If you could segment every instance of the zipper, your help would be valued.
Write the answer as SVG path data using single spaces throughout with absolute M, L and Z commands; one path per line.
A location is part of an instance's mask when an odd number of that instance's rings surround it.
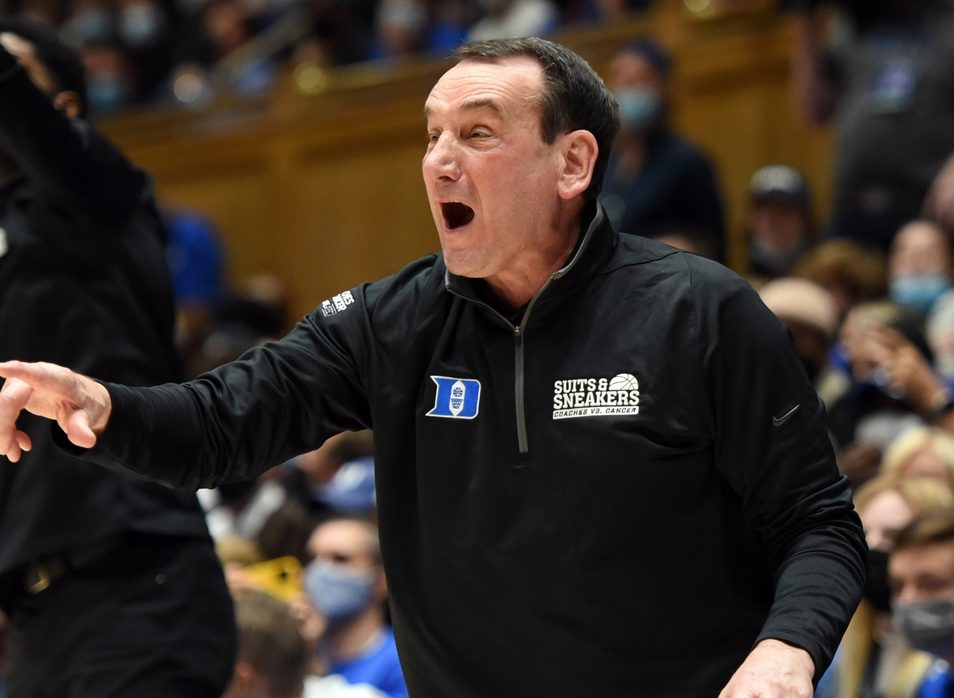
M 552 274 L 531 298 L 521 319 L 519 325 L 515 325 L 494 307 L 483 301 L 456 291 L 445 280 L 445 285 L 448 291 L 468 302 L 484 307 L 503 322 L 512 330 L 514 337 L 514 369 L 515 413 L 518 453 L 524 460 L 529 454 L 529 445 L 525 405 L 525 355 L 524 340 L 527 324 L 537 300 L 543 295 L 554 280 L 563 277 L 577 262 L 594 231 L 602 221 L 602 209 L 598 209 L 596 215 L 585 232 L 584 238 L 572 259 L 562 268 Z
M 524 351 L 522 322 L 520 326 L 513 326 L 515 341 L 515 408 L 518 451 L 522 457 L 529 453 L 525 408 Z

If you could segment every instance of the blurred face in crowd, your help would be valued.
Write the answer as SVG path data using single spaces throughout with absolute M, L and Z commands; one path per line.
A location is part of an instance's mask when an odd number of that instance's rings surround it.
M 889 567 L 894 598 L 899 603 L 906 603 L 954 599 L 954 544 L 940 542 L 902 548 L 893 553 L 889 562 Z
M 892 550 L 898 532 L 914 519 L 914 511 L 900 493 L 895 490 L 886 490 L 875 495 L 862 507 L 858 511 L 864 530 L 867 544 L 870 549 Z
M 666 94 L 666 81 L 664 76 L 648 58 L 636 52 L 624 51 L 614 57 L 610 64 L 608 84 L 615 94 L 619 103 L 621 120 L 623 131 L 633 135 L 644 134 L 658 124 L 662 116 Z
M 332 631 L 347 626 L 352 620 L 372 614 L 383 614 L 382 602 L 387 594 L 384 573 L 377 554 L 376 534 L 372 525 L 356 520 L 331 520 L 320 525 L 312 535 L 306 550 L 314 557 L 306 568 L 303 583 L 305 591 L 312 605 L 327 621 Z
M 491 62 L 465 60 L 446 72 L 434 87 L 426 101 L 427 147 L 422 164 L 425 186 L 448 270 L 455 275 L 484 279 L 505 298 L 511 299 L 507 289 L 527 287 L 527 279 L 538 278 L 543 268 L 552 274 L 566 259 L 579 233 L 582 194 L 588 185 L 596 155 L 596 141 L 589 132 L 579 131 L 558 135 L 550 145 L 543 140 L 539 99 L 542 89 L 542 66 L 531 58 L 517 57 Z M 579 159 L 580 144 L 592 154 L 592 162 Z
M 889 273 L 891 277 L 936 274 L 949 276 L 951 268 L 950 249 L 943 231 L 935 224 L 923 221 L 916 221 L 905 226 L 899 231 L 893 243 L 889 260 Z
M 902 470 L 906 477 L 928 477 L 937 479 L 947 484 L 953 484 L 951 468 L 946 463 L 934 447 L 930 444 L 925 444 L 925 446 L 913 453 L 903 465 Z
M 911 647 L 927 652 L 948 661 L 954 660 L 954 541 L 938 541 L 907 545 L 894 551 L 889 558 L 889 576 L 893 592 L 892 607 L 892 625 Z
M 896 303 L 925 312 L 929 311 L 940 297 L 951 287 L 951 253 L 949 244 L 943 230 L 933 223 L 925 221 L 915 221 L 903 227 L 894 240 L 889 258 L 889 294 Z
M 751 234 L 771 250 L 779 252 L 788 252 L 798 247 L 804 240 L 807 235 L 807 220 L 804 211 L 788 203 L 770 197 L 754 204 L 749 213 L 748 220 Z
M 343 520 L 332 520 L 317 527 L 307 544 L 307 551 L 313 558 L 333 563 L 345 569 L 361 572 L 377 569 L 378 562 L 374 557 L 368 527 L 359 521 Z

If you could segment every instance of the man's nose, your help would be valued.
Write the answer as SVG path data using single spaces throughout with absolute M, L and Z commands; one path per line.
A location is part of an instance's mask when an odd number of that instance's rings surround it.
M 460 176 L 459 153 L 457 143 L 449 133 L 444 132 L 436 140 L 432 141 L 424 157 L 423 164 L 425 175 L 438 179 L 457 180 Z

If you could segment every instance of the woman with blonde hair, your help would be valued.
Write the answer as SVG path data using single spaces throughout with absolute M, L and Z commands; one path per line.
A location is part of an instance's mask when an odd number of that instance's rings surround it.
M 913 698 L 936 659 L 930 655 L 910 649 L 892 629 L 890 619 L 890 593 L 887 580 L 887 560 L 897 533 L 920 513 L 933 508 L 954 506 L 954 492 L 948 484 L 934 477 L 909 477 L 897 472 L 881 473 L 858 489 L 854 502 L 863 525 L 869 549 L 868 579 L 864 597 L 845 634 L 833 665 L 820 684 L 817 695 L 829 698 Z
M 944 430 L 934 427 L 915 427 L 904 432 L 891 442 L 885 452 L 881 467 L 882 473 L 895 473 L 900 475 L 934 477 L 942 480 L 950 487 L 954 487 L 954 435 Z

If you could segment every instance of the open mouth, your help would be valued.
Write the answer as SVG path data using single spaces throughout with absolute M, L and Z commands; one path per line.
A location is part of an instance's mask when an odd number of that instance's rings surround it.
M 472 208 L 460 202 L 449 202 L 441 204 L 442 213 L 446 225 L 448 229 L 456 229 L 466 225 L 474 219 L 474 212 Z

